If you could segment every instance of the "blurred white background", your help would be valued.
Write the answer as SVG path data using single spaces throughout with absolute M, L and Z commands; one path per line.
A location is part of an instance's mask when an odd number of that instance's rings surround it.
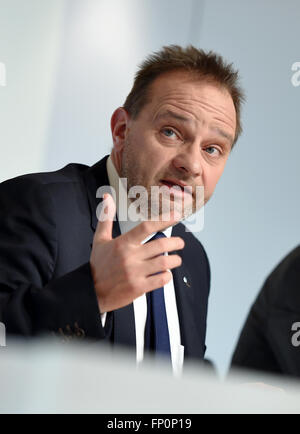
M 6 66 L 6 86 L 0 85 L 0 132 L 1 162 L 0 181 L 25 173 L 57 169 L 70 162 L 93 164 L 110 151 L 111 141 L 109 124 L 112 111 L 122 104 L 131 87 L 137 65 L 151 52 L 166 44 L 194 45 L 219 52 L 239 69 L 248 99 L 243 112 L 244 133 L 233 151 L 224 174 L 211 201 L 206 207 L 204 230 L 197 235 L 206 248 L 211 263 L 212 280 L 208 322 L 207 355 L 216 365 L 220 373 L 225 373 L 239 333 L 248 311 L 266 277 L 283 256 L 299 243 L 299 219 L 300 207 L 298 199 L 300 146 L 299 133 L 300 88 L 292 85 L 292 64 L 300 60 L 299 42 L 300 0 L 251 0 L 142 0 L 0 0 L 0 62 Z

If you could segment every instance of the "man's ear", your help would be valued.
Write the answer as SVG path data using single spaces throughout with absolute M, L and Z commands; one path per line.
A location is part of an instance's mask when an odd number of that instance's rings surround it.
M 126 110 L 122 107 L 117 108 L 112 115 L 111 122 L 111 129 L 114 147 L 115 151 L 118 152 L 122 151 L 124 146 L 128 131 L 130 117 Z

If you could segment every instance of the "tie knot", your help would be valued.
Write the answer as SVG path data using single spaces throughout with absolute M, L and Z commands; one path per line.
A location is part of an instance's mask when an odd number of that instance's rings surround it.
M 157 232 L 151 239 L 151 240 L 155 240 L 157 239 L 166 237 L 166 236 L 165 234 L 161 232 Z

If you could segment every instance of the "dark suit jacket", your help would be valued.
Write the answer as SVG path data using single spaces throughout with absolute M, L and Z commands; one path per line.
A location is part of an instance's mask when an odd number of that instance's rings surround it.
M 55 172 L 25 175 L 0 184 L 0 319 L 6 326 L 8 334 L 30 336 L 52 332 L 100 340 L 108 339 L 118 344 L 135 345 L 135 330 L 133 304 L 109 313 L 107 321 L 108 327 L 102 328 L 89 262 L 94 232 L 97 224 L 96 209 L 100 200 L 96 198 L 96 191 L 100 186 L 109 185 L 107 174 L 106 157 L 90 168 L 77 164 L 70 164 L 64 168 Z M 185 228 L 181 223 L 173 227 L 173 234 L 184 238 L 186 247 L 178 252 L 183 261 L 183 265 L 173 271 L 182 343 L 185 347 L 185 356 L 199 359 L 203 358 L 205 350 L 206 318 L 210 279 L 209 263 L 203 247 L 190 232 L 185 232 Z M 119 224 L 115 220 L 113 230 L 113 237 L 120 235 Z
M 241 334 L 232 359 L 232 369 L 236 367 L 294 376 L 300 376 L 300 346 L 293 346 L 292 339 L 295 333 L 292 329 L 293 324 L 300 321 L 300 246 L 298 246 L 277 266 L 267 279 L 252 307 Z

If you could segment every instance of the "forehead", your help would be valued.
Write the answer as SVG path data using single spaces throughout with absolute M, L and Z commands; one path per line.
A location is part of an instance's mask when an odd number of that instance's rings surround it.
M 215 117 L 219 117 L 232 128 L 235 128 L 236 122 L 236 114 L 234 104 L 231 96 L 227 89 L 215 83 L 196 77 L 195 74 L 184 71 L 173 71 L 162 74 L 151 83 L 148 90 L 148 103 L 144 108 L 148 115 L 152 117 L 168 106 L 173 106 L 196 118 L 204 111 Z

